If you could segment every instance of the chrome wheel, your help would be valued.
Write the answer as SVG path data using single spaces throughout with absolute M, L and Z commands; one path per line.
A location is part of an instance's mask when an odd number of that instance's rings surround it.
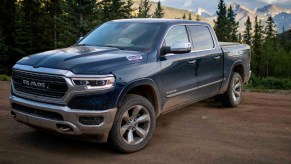
M 238 77 L 237 77 L 233 80 L 232 91 L 232 97 L 235 102 L 238 102 L 240 100 L 242 91 L 242 83 L 240 78 Z
M 149 132 L 150 128 L 150 122 L 151 120 L 150 115 L 147 109 L 143 106 L 139 105 L 135 105 L 126 110 L 122 116 L 122 118 L 120 126 L 120 135 L 125 142 L 130 145 L 134 145 L 138 144 L 144 140 L 147 136 Z

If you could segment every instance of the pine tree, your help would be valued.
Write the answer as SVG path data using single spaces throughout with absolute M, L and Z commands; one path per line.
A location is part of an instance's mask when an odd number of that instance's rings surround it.
M 269 50 L 264 53 L 262 53 L 262 63 L 261 67 L 263 67 L 264 73 L 264 75 L 268 76 L 273 73 L 271 72 L 272 68 L 269 68 L 273 66 L 271 65 L 274 52 L 277 51 L 276 38 L 276 32 L 275 27 L 276 27 L 274 22 L 272 16 L 269 16 L 266 22 L 265 32 L 264 30 L 264 32 L 266 36 L 265 41 L 264 48 L 263 48 L 264 50 L 268 49 Z
M 233 10 L 231 5 L 230 5 L 227 11 L 227 18 L 228 22 L 227 25 L 228 33 L 226 35 L 227 41 L 232 42 L 238 42 L 238 32 L 239 24 L 235 19 L 236 15 Z
M 285 48 L 286 44 L 286 39 L 287 41 L 285 31 L 285 29 L 283 25 L 281 37 L 280 40 L 280 42 L 281 46 Z
M 51 12 L 53 19 L 53 28 L 54 26 L 53 31 L 54 49 L 58 48 L 57 47 L 58 38 L 59 30 L 57 23 L 57 17 L 61 14 L 60 1 L 61 0 L 54 0 L 51 5 L 51 10 L 54 12 Z
M 141 18 L 150 18 L 151 16 L 149 12 L 151 7 L 151 5 L 149 1 L 150 0 L 141 0 L 138 10 L 138 17 Z
M 0 74 L 6 74 L 8 73 L 6 67 L 5 69 L 5 64 L 7 61 L 8 60 L 7 51 L 8 50 L 6 45 L 5 44 L 5 37 L 3 35 L 1 27 L 0 28 L 0 51 L 1 49 L 0 54 Z
M 7 48 L 6 56 L 10 58 L 4 58 L 6 59 L 0 69 L 2 68 L 6 70 L 8 70 L 6 68 L 10 69 L 15 63 L 15 60 L 10 56 L 12 56 L 16 53 L 14 50 L 16 46 L 15 43 L 14 37 L 16 28 L 15 27 L 16 4 L 16 0 L 1 0 L 0 3 L 0 27 L 2 30 L 3 43 L 5 43 L 5 47 Z M 0 51 L 3 51 L 1 48 Z M 5 36 L 5 37 L 3 36 L 4 34 Z
M 188 20 L 192 20 L 192 15 L 190 11 L 188 15 Z
M 242 43 L 242 34 L 240 32 L 238 35 L 238 42 L 241 43 Z
M 290 55 L 291 56 L 291 28 L 288 28 L 290 29 L 286 32 L 287 34 L 286 33 L 287 42 L 286 47 L 287 53 L 288 51 Z M 290 56 L 290 59 L 291 59 L 291 57 Z
M 201 16 L 197 14 L 196 17 L 196 21 L 201 21 L 200 17 Z
M 243 43 L 247 44 L 251 46 L 252 44 L 252 24 L 250 20 L 250 17 L 248 17 L 246 22 L 245 23 L 245 31 L 243 33 Z
M 291 28 L 289 28 L 288 33 L 288 38 L 290 38 L 291 40 Z
M 161 5 L 161 4 L 160 0 L 157 4 L 157 6 L 154 13 L 153 14 L 153 18 L 163 18 L 165 13 L 164 14 L 164 10 Z
M 276 28 L 275 24 L 271 15 L 270 15 L 267 20 L 266 23 L 265 32 L 267 41 L 269 39 L 275 39 L 276 35 L 276 31 L 275 28 Z
M 16 61 L 23 57 L 33 53 L 33 35 L 33 30 L 37 30 L 37 29 L 34 22 L 38 20 L 35 20 L 36 15 L 34 15 L 36 12 L 36 6 L 38 5 L 33 2 L 28 0 L 23 0 L 25 1 L 21 1 L 17 2 L 16 13 L 15 19 L 16 25 L 16 31 L 15 35 L 16 49 L 15 47 L 16 54 L 13 55 L 13 57 Z M 36 46 L 34 46 L 34 47 L 38 47 Z
M 261 67 L 260 69 L 261 65 L 262 48 L 263 38 L 263 27 L 260 20 L 259 22 L 257 16 L 256 15 L 255 20 L 254 34 L 253 41 L 253 48 L 254 54 L 253 52 L 254 59 L 252 63 L 256 74 L 260 76 L 261 74 L 262 76 Z
M 126 15 L 124 10 L 125 2 L 124 2 L 121 0 L 111 0 L 112 2 L 112 4 L 110 6 L 110 11 L 111 11 L 109 15 L 108 14 L 107 19 L 108 20 L 104 19 L 105 18 L 106 18 L 106 17 L 104 17 L 103 18 L 105 21 L 107 21 L 117 19 L 121 19 L 125 18 L 125 14 Z
M 125 6 L 124 7 L 125 14 L 125 18 L 133 18 L 132 14 L 134 10 L 132 7 L 133 5 L 133 1 L 131 0 L 127 0 L 127 2 Z
M 101 22 L 95 20 L 99 20 L 99 18 L 94 17 L 95 15 L 100 16 L 106 17 L 103 21 L 106 21 L 107 17 L 105 16 L 104 16 L 105 12 L 100 13 L 96 14 L 93 9 L 96 4 L 96 0 L 68 0 L 64 1 L 61 1 L 60 5 L 62 13 L 57 17 L 57 24 L 60 29 L 59 38 L 58 42 L 57 43 L 57 47 L 66 47 L 75 43 L 78 38 L 84 35 L 95 26 Z M 105 4 L 106 3 L 110 4 L 114 2 L 108 1 L 103 0 Z
M 187 19 L 186 18 L 185 12 L 182 17 L 183 20 Z
M 220 41 L 227 41 L 227 37 L 229 33 L 229 30 L 227 28 L 228 22 L 227 15 L 227 11 L 226 6 L 224 2 L 224 0 L 220 0 L 218 6 L 218 10 L 216 11 L 217 15 L 217 20 L 213 22 L 215 23 L 214 28 L 215 31 L 218 39 Z

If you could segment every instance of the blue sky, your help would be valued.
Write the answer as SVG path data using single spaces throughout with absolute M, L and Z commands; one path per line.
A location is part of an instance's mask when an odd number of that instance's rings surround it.
M 161 3 L 164 5 L 177 8 L 191 10 L 195 10 L 200 7 L 203 8 L 212 13 L 215 13 L 219 0 L 161 0 Z M 291 0 L 226 0 L 224 1 L 228 4 L 233 3 L 242 4 L 247 6 L 251 8 L 255 8 L 265 6 L 263 5 L 272 4 L 277 5 L 283 8 L 290 9 L 291 7 Z M 159 1 L 157 0 L 151 0 L 154 1 Z

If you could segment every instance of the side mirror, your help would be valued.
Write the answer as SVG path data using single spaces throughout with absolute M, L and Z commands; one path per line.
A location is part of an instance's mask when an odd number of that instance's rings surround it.
M 191 43 L 189 42 L 174 42 L 172 46 L 168 47 L 166 46 L 162 48 L 163 55 L 170 53 L 180 54 L 183 53 L 189 53 L 191 50 Z
M 84 37 L 80 37 L 76 42 L 75 44 L 76 44 L 81 41 Z

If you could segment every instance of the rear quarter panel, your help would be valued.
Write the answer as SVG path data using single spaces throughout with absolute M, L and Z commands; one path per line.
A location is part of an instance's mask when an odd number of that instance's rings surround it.
M 224 93 L 227 89 L 228 84 L 232 73 L 234 69 L 237 65 L 242 65 L 244 69 L 244 76 L 243 80 L 245 84 L 248 80 L 249 73 L 250 67 L 250 62 L 251 56 L 250 48 L 248 45 L 244 44 L 235 44 L 233 45 L 222 45 L 221 47 L 224 54 L 224 80 L 221 88 L 220 93 Z

